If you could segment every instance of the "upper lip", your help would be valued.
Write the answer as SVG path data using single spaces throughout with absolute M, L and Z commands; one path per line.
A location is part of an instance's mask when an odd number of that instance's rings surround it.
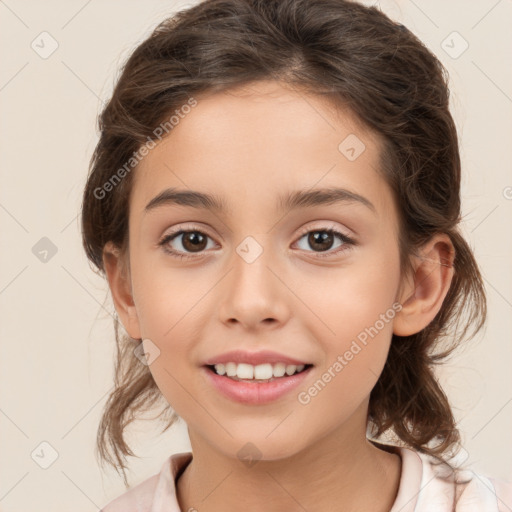
M 255 352 L 249 352 L 241 350 L 234 350 L 215 356 L 214 356 L 204 362 L 205 365 L 212 365 L 231 362 L 238 363 L 244 363 L 254 365 L 269 363 L 270 364 L 283 363 L 291 365 L 302 365 L 311 364 L 288 356 L 267 350 Z

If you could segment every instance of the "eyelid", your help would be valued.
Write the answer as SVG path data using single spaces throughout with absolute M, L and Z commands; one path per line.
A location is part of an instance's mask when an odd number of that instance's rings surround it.
M 188 223 L 179 224 L 173 228 L 169 231 L 165 231 L 163 235 L 161 235 L 160 240 L 161 240 L 170 236 L 176 235 L 182 231 L 197 231 L 208 235 L 212 239 L 216 238 L 210 233 L 209 228 L 204 226 L 199 223 L 190 222 Z
M 326 231 L 331 230 L 336 231 L 343 235 L 346 238 L 355 244 L 355 240 L 352 234 L 348 234 L 343 231 L 352 231 L 345 228 L 341 228 L 336 224 L 331 221 L 311 221 L 314 222 L 325 222 L 318 226 L 314 225 L 314 226 L 307 225 L 302 228 L 299 232 L 299 236 L 302 237 L 303 235 L 315 230 L 322 231 Z

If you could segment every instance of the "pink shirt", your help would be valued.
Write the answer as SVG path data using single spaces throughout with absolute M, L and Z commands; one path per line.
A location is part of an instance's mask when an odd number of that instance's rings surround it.
M 432 459 L 428 456 L 407 448 L 393 446 L 392 450 L 399 454 L 402 460 L 401 476 L 397 497 L 390 512 L 452 512 L 452 504 L 454 496 L 454 485 L 440 479 L 442 469 L 432 463 Z M 191 451 L 172 455 L 166 460 L 158 474 L 152 476 L 115 499 L 102 509 L 102 512 L 187 512 L 180 509 L 176 496 L 176 479 L 192 459 Z M 512 483 L 494 478 L 485 477 L 470 470 L 463 472 L 464 480 L 470 479 L 469 484 L 460 484 L 458 491 L 460 495 L 455 512 L 510 512 L 512 508 Z

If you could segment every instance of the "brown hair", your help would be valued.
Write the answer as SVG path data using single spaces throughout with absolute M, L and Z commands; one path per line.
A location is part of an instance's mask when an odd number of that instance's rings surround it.
M 163 21 L 133 52 L 122 69 L 111 98 L 99 117 L 100 138 L 93 154 L 82 206 L 83 245 L 90 260 L 103 274 L 102 250 L 109 240 L 125 252 L 128 244 L 128 213 L 132 176 L 125 166 L 142 146 L 155 138 L 155 129 L 193 96 L 221 91 L 258 80 L 272 79 L 329 99 L 335 105 L 348 107 L 364 125 L 382 138 L 381 169 L 393 192 L 401 219 L 399 240 L 402 270 L 409 269 L 410 255 L 436 233 L 447 233 L 455 248 L 454 277 L 442 307 L 433 321 L 422 331 L 409 337 L 393 336 L 386 365 L 370 396 L 368 419 L 376 437 L 391 431 L 407 446 L 442 460 L 447 451 L 460 443 L 460 436 L 447 398 L 434 374 L 434 366 L 444 360 L 460 343 L 481 329 L 487 313 L 483 282 L 471 250 L 459 232 L 461 172 L 457 133 L 449 108 L 448 74 L 436 57 L 405 27 L 392 21 L 376 8 L 344 0 L 206 0 Z M 101 458 L 124 472 L 126 455 L 134 455 L 124 440 L 123 432 L 142 410 L 149 410 L 161 395 L 147 366 L 134 356 L 134 348 L 141 342 L 120 334 L 117 316 L 115 321 L 117 352 L 114 388 L 106 404 L 96 439 Z M 167 418 L 166 431 L 178 417 L 167 404 L 159 417 Z

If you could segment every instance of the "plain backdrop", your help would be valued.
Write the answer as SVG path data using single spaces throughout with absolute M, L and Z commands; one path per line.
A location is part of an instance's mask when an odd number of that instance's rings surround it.
M 0 127 L 1 131 L 0 200 L 0 345 L 0 510 L 4 512 L 63 511 L 92 512 L 126 490 L 114 471 L 101 472 L 94 455 L 96 430 L 106 396 L 113 383 L 114 341 L 111 312 L 106 283 L 91 271 L 81 247 L 78 213 L 90 157 L 97 141 L 96 118 L 104 101 L 108 98 L 121 63 L 156 24 L 186 4 L 175 1 L 53 0 L 44 1 L 0 0 Z M 452 403 L 473 470 L 489 475 L 512 480 L 512 273 L 512 172 L 512 59 L 512 3 L 508 0 L 451 1 L 399 0 L 378 3 L 383 11 L 412 30 L 438 56 L 450 72 L 452 109 L 460 135 L 464 177 L 463 186 L 464 231 L 480 262 L 488 291 L 489 316 L 486 330 L 440 370 L 439 377 Z M 167 455 L 191 449 L 183 422 L 163 435 L 148 421 L 138 423 L 128 436 L 140 458 L 131 458 L 130 484 L 134 485 L 159 471 Z

